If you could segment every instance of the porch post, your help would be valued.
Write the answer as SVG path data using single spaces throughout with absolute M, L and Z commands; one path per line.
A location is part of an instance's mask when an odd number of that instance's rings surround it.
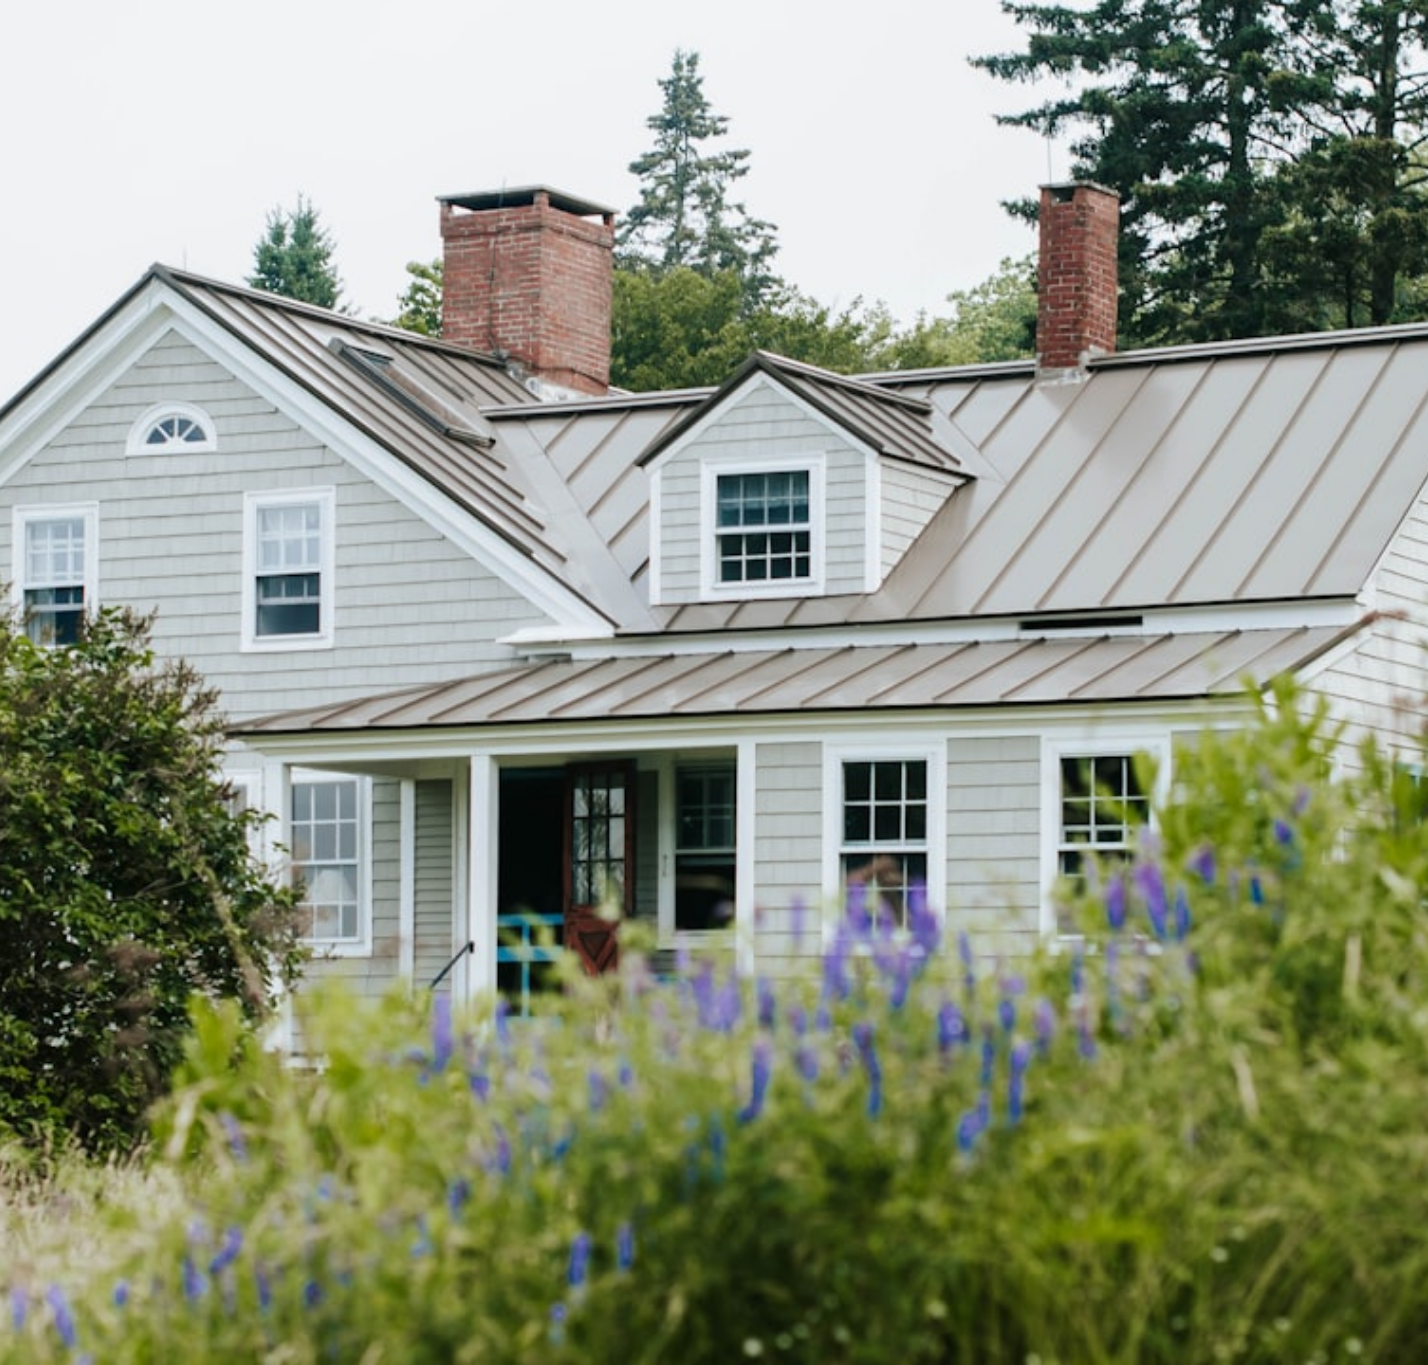
M 741 973 L 752 974 L 756 968 L 757 950 L 756 899 L 756 846 L 757 830 L 756 811 L 757 791 L 756 742 L 750 739 L 741 739 L 737 745 L 736 768 L 736 809 L 735 926 L 738 966 Z
M 416 785 L 414 780 L 404 778 L 399 785 L 399 828 L 398 969 L 402 981 L 410 988 L 413 982 L 415 963 L 416 903 L 415 880 L 416 842 Z
M 469 759 L 469 793 L 465 840 L 466 932 L 475 949 L 467 960 L 467 997 L 496 990 L 496 963 L 498 896 L 499 769 L 490 754 L 472 754 Z

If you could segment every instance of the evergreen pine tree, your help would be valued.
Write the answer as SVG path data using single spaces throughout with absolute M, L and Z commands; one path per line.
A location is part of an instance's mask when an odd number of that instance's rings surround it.
M 329 232 L 321 225 L 318 211 L 300 194 L 295 210 L 287 212 L 277 207 L 269 213 L 264 234 L 254 248 L 254 272 L 246 281 L 251 287 L 327 308 L 337 308 L 342 286 L 331 261 L 335 245 Z

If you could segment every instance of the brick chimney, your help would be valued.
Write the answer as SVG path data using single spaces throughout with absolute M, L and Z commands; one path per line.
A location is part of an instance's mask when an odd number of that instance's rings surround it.
M 614 212 L 544 186 L 440 197 L 440 225 L 444 249 L 442 339 L 487 352 L 506 354 L 533 377 L 552 385 L 595 395 L 608 391 L 611 329 Z
M 1047 379 L 1070 379 L 1083 374 L 1089 357 L 1115 352 L 1117 324 L 1117 245 L 1119 206 L 1117 193 L 1087 181 L 1042 186 L 1040 196 L 1037 343 L 1037 376 Z

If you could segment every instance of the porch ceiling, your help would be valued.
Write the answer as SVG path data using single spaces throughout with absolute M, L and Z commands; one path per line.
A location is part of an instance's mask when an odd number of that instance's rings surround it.
M 890 709 L 898 710 L 1185 700 L 1239 692 L 1247 681 L 1261 685 L 1275 676 L 1302 669 L 1361 625 L 1134 635 L 1054 637 L 956 643 L 747 650 L 530 662 L 452 682 L 255 719 L 236 731 L 241 735 L 486 726 L 553 722 Z

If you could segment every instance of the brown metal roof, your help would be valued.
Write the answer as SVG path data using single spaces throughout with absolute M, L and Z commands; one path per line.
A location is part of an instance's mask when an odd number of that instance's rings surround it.
M 1299 627 L 1197 633 L 1028 639 L 939 644 L 902 644 L 629 656 L 527 663 L 455 682 L 253 720 L 241 733 L 260 734 L 512 725 L 555 721 L 645 720 L 674 717 L 1189 700 L 1239 692 L 1247 679 L 1259 684 L 1306 666 L 1359 627 Z

